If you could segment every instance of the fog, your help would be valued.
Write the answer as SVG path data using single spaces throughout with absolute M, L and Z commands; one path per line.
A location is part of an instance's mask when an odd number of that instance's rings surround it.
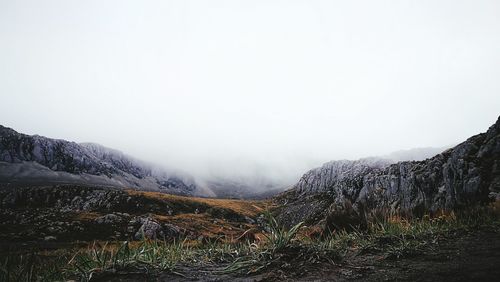
M 183 170 L 197 176 L 215 175 L 296 179 L 308 169 L 328 160 L 382 155 L 402 149 L 445 146 L 459 142 L 488 128 L 500 115 L 500 1 L 147 1 L 0 1 L 0 123 L 21 132 L 81 142 L 95 142 L 168 167 Z

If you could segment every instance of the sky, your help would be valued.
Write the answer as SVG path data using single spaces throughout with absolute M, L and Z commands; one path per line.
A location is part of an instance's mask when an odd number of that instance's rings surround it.
M 259 172 L 298 176 L 313 165 L 332 159 L 353 159 L 417 147 L 439 147 L 457 143 L 487 129 L 500 115 L 500 1 L 256 1 L 69 1 L 12 1 L 0 0 L 0 123 L 27 134 L 36 134 L 79 142 L 94 142 L 118 149 L 137 157 L 195 174 Z

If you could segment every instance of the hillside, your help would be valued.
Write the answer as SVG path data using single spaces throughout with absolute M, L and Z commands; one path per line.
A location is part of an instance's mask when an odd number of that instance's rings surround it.
M 161 193 L 86 186 L 65 185 L 59 186 L 8 188 L 0 188 L 0 239 L 7 241 L 63 241 L 88 240 L 131 240 L 140 239 L 142 230 L 151 238 L 163 238 L 172 239 L 181 237 L 196 240 L 200 237 L 206 240 L 216 240 L 220 235 L 237 237 L 257 223 L 258 215 L 270 207 L 270 202 L 214 199 L 178 196 Z
M 12 129 L 0 126 L 0 183 L 18 185 L 27 184 L 31 185 L 68 184 L 95 185 L 157 191 L 186 195 L 195 195 L 203 193 L 197 187 L 193 178 L 183 173 L 167 171 L 129 156 L 117 150 L 107 148 L 98 144 L 88 143 L 79 144 L 63 140 L 49 138 L 36 135 L 31 136 L 19 133 Z
M 315 226 L 304 226 L 292 231 L 275 224 L 266 212 L 279 208 L 268 201 L 228 200 L 177 196 L 161 193 L 86 186 L 67 185 L 61 186 L 10 188 L 3 187 L 0 191 L 0 280 L 5 281 L 141 281 L 145 280 L 166 281 L 284 281 L 332 281 L 378 281 L 387 279 L 432 281 L 457 276 L 457 281 L 490 280 L 498 276 L 500 222 L 497 214 L 492 214 L 493 209 L 436 216 L 413 220 L 391 217 L 372 222 L 370 227 L 352 232 L 342 231 L 329 234 Z M 474 250 L 473 254 L 462 250 Z

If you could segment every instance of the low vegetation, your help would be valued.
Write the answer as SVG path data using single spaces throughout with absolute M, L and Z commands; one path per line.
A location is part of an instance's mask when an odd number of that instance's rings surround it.
M 187 207 L 196 207 L 201 211 L 212 209 L 212 210 L 224 210 L 233 212 L 239 215 L 253 217 L 271 207 L 272 205 L 270 201 L 252 201 L 248 200 L 226 199 L 208 198 L 190 197 L 154 192 L 148 192 L 132 190 L 127 190 L 127 193 L 132 196 L 136 197 L 140 196 L 154 200 L 166 202 L 179 209 L 184 206 Z
M 166 272 L 182 276 L 177 270 L 179 265 L 222 265 L 215 271 L 227 275 L 247 275 L 275 269 L 298 275 L 307 267 L 321 263 L 341 264 L 346 257 L 371 253 L 378 254 L 387 259 L 397 259 L 433 251 L 441 240 L 458 233 L 485 230 L 500 232 L 500 221 L 498 215 L 493 208 L 480 208 L 461 213 L 442 213 L 432 217 L 428 216 L 417 219 L 409 219 L 394 215 L 386 215 L 370 221 L 365 230 L 338 230 L 319 236 L 311 236 L 314 227 L 307 227 L 300 223 L 289 229 L 283 228 L 269 212 L 264 213 L 267 223 L 262 229 L 263 236 L 262 240 L 238 240 L 234 237 L 208 242 L 196 240 L 179 240 L 172 242 L 152 240 L 113 242 L 94 242 L 83 248 L 73 248 L 69 250 L 41 251 L 28 254 L 15 254 L 4 256 L 0 262 L 0 281 L 52 281 L 70 279 L 89 281 L 110 275 L 137 273 L 153 275 Z

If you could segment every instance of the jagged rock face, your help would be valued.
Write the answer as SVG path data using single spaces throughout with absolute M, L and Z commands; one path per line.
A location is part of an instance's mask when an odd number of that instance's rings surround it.
M 163 191 L 171 193 L 190 195 L 196 194 L 196 187 L 194 179 L 188 176 L 166 172 L 128 156 L 119 151 L 107 148 L 97 144 L 87 143 L 80 144 L 38 136 L 31 136 L 18 133 L 12 129 L 0 126 L 0 176 L 0 182 L 14 183 L 25 181 L 47 183 L 75 183 L 134 188 L 148 190 Z
M 360 159 L 362 160 L 352 161 L 345 160 L 328 162 L 321 167 L 307 172 L 294 187 L 300 193 L 312 193 L 328 191 L 332 189 L 338 191 L 340 195 L 347 193 L 351 196 L 363 183 L 363 176 L 371 172 L 389 165 L 390 162 L 386 160 L 376 159 Z
M 487 202 L 493 199 L 500 199 L 500 119 L 485 133 L 474 136 L 453 148 L 424 161 L 401 162 L 392 164 L 382 160 L 337 161 L 328 163 L 321 167 L 310 171 L 288 192 L 278 197 L 279 201 L 285 204 L 278 215 L 283 221 L 292 224 L 302 221 L 317 222 L 334 213 L 347 213 L 361 216 L 368 212 L 379 209 L 416 215 L 443 210 L 449 210 Z

